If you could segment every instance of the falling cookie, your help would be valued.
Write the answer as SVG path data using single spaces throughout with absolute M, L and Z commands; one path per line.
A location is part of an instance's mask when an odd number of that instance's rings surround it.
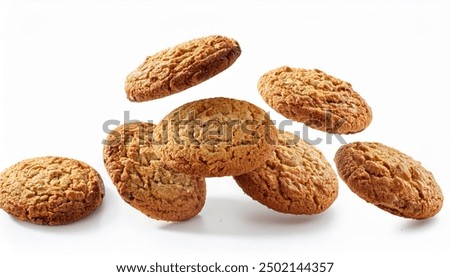
M 22 161 L 3 171 L 0 175 L 0 208 L 21 220 L 43 225 L 60 225 L 72 223 L 88 215 L 100 206 L 105 192 L 103 182 L 99 174 L 90 166 L 82 162 L 68 158 L 56 157 L 39 157 Z
M 240 55 L 241 51 L 239 44 L 233 39 L 222 36 L 209 36 L 188 41 L 150 56 L 135 70 L 128 75 L 125 85 L 125 90 L 130 101 L 141 102 L 164 97 L 179 92 L 196 85 L 216 75 L 231 66 Z
M 354 91 L 350 83 L 338 79 L 316 69 L 312 70 L 297 68 L 292 68 L 285 66 L 270 71 L 263 75 L 258 82 L 258 89 L 263 98 L 271 107 L 284 116 L 288 118 L 305 124 L 313 128 L 331 133 L 343 134 L 347 134 L 359 132 L 365 129 L 370 123 L 372 119 L 372 114 L 371 109 L 360 95 Z
M 279 212 L 291 214 L 316 214 L 324 211 L 334 202 L 338 194 L 338 183 L 336 174 L 321 152 L 313 146 L 308 144 L 300 138 L 289 132 L 280 132 L 278 136 L 278 144 L 268 160 L 260 167 L 248 173 L 238 176 L 233 177 L 247 195 L 269 208 Z
M 155 129 L 155 143 L 154 148 L 157 155 L 173 170 L 184 173 L 208 177 L 213 177 L 239 175 L 252 170 L 262 165 L 271 154 L 275 147 L 277 135 L 276 128 L 266 113 L 258 107 L 246 101 L 226 98 L 209 98 L 188 103 L 176 109 L 163 118 Z
M 118 127 L 109 134 L 105 142 L 104 151 L 104 162 L 108 173 L 122 198 L 133 207 L 150 217 L 160 220 L 171 221 L 182 221 L 196 216 L 202 209 L 205 203 L 206 187 L 204 178 L 178 173 L 171 170 L 155 155 L 152 144 L 152 137 L 154 125 L 149 123 L 127 123 Z
M 379 143 L 371 142 L 355 142 L 341 147 L 337 152 L 335 156 L 335 160 L 339 175 L 353 192 L 363 199 L 392 214 L 408 218 L 419 219 L 425 219 L 436 215 L 440 210 L 443 204 L 443 195 L 431 172 L 427 171 L 419 162 L 399 151 L 395 149 Z

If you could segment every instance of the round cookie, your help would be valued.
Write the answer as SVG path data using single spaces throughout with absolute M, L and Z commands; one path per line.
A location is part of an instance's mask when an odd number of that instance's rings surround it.
M 308 144 L 300 138 L 289 132 L 279 132 L 278 139 L 278 144 L 268 160 L 260 167 L 248 173 L 238 176 L 233 177 L 247 195 L 269 208 L 279 212 L 291 214 L 316 214 L 324 211 L 334 202 L 338 194 L 338 185 L 337 176 L 321 152 L 313 146 Z
M 213 177 L 239 175 L 252 170 L 262 165 L 269 156 L 275 147 L 276 141 L 276 129 L 269 117 L 262 109 L 246 101 L 226 98 L 212 98 L 195 101 L 185 104 L 171 112 L 155 127 L 155 152 L 169 167 L 179 172 L 208 177 Z
M 22 161 L 3 171 L 0 175 L 0 208 L 21 220 L 43 225 L 60 225 L 72 223 L 90 214 L 101 204 L 105 192 L 103 182 L 99 174 L 90 166 L 82 162 L 68 158 L 56 157 L 39 157 Z
M 196 216 L 202 209 L 205 203 L 206 187 L 204 178 L 178 173 L 171 170 L 155 155 L 151 142 L 153 133 L 154 125 L 149 123 L 128 123 L 118 127 L 107 136 L 104 148 L 104 163 L 108 173 L 122 198 L 130 205 L 151 218 L 168 221 L 182 221 Z
M 316 69 L 312 70 L 297 68 L 292 68 L 285 66 L 270 71 L 264 74 L 260 79 L 258 83 L 258 89 L 263 98 L 271 107 L 284 116 L 288 118 L 305 124 L 313 128 L 331 133 L 344 134 L 349 134 L 359 132 L 365 129 L 370 123 L 372 119 L 372 111 L 363 98 L 356 92 L 349 83 L 336 78 Z
M 371 142 L 356 142 L 340 147 L 335 156 L 335 162 L 340 176 L 352 191 L 363 199 L 392 214 L 408 218 L 419 219 L 425 219 L 433 216 L 439 212 L 443 204 L 443 195 L 431 172 L 427 171 L 419 162 L 399 151 L 395 149 L 379 143 Z
M 171 48 L 166 49 L 146 58 L 146 60 L 135 70 L 126 77 L 125 90 L 130 101 L 141 102 L 164 97 L 181 91 L 205 81 L 223 71 L 233 64 L 240 55 L 241 51 L 239 44 L 233 39 L 222 36 L 209 36 L 188 41 Z

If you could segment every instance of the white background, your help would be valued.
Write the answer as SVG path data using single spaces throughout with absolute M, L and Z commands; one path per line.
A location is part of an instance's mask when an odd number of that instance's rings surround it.
M 32 275 L 37 276 L 79 276 L 83 274 L 106 276 L 117 275 L 115 264 L 188 263 L 241 263 L 258 268 L 259 262 L 335 262 L 334 269 L 325 276 L 361 275 L 366 276 L 422 274 L 442 276 L 449 272 L 449 253 L 450 215 L 448 202 L 434 219 L 423 221 L 403 219 L 384 212 L 358 198 L 341 181 L 338 198 L 328 211 L 316 216 L 290 216 L 271 211 L 244 195 L 231 178 L 208 179 L 207 203 L 199 216 L 186 222 L 178 223 L 159 222 L 148 218 L 122 201 L 106 173 L 102 160 L 103 123 L 110 119 L 123 120 L 124 111 L 130 111 L 132 119 L 158 121 L 167 113 L 181 104 L 201 98 L 223 96 L 247 100 L 271 112 L 271 117 L 279 122 L 283 118 L 267 106 L 257 92 L 256 85 L 259 76 L 269 70 L 283 65 L 319 69 L 350 82 L 372 107 L 374 118 L 368 129 L 359 134 L 344 136 L 345 141 L 378 141 L 397 148 L 418 160 L 433 173 L 446 197 L 450 198 L 449 142 L 448 123 L 450 44 L 450 3 L 445 1 L 289 1 L 90 1 L 0 1 L 0 71 L 0 171 L 22 159 L 45 155 L 67 156 L 87 162 L 98 170 L 105 181 L 106 195 L 102 206 L 88 218 L 67 226 L 51 227 L 19 222 L 0 210 L 0 276 Z M 123 89 L 125 77 L 149 55 L 187 40 L 212 34 L 220 34 L 234 38 L 241 44 L 242 54 L 232 67 L 208 81 L 181 93 L 151 102 L 129 103 Z M 323 142 L 317 146 L 334 166 L 333 157 L 340 144 L 334 137 L 331 144 Z M 308 137 L 325 139 L 325 133 L 309 129 Z M 303 124 L 295 123 L 289 130 L 303 131 Z

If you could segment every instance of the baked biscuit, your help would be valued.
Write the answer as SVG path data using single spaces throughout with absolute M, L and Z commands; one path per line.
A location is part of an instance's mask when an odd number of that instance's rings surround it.
M 185 104 L 171 112 L 161 121 L 155 129 L 155 151 L 162 161 L 175 171 L 201 176 L 210 177 L 240 175 L 261 166 L 274 150 L 276 141 L 276 129 L 267 114 L 260 108 L 246 101 L 226 98 L 211 98 L 196 101 Z
M 284 116 L 288 118 L 305 124 L 313 128 L 331 133 L 346 134 L 359 132 L 365 129 L 370 123 L 372 119 L 372 114 L 371 109 L 360 95 L 352 89 L 351 84 L 333 77 L 317 69 L 311 70 L 284 66 L 270 71 L 263 75 L 258 82 L 258 89 L 263 98 L 271 107 Z
M 43 225 L 60 225 L 72 223 L 90 214 L 101 204 L 105 192 L 103 182 L 99 174 L 90 166 L 82 162 L 68 158 L 56 157 L 39 157 L 22 161 L 8 168 L 0 174 L 0 208 L 21 220 Z
M 365 200 L 390 213 L 399 216 L 416 219 L 425 219 L 433 216 L 439 212 L 443 204 L 443 195 L 431 172 L 427 171 L 419 162 L 399 151 L 395 149 L 379 143 L 371 142 L 355 142 L 341 147 L 337 152 L 335 156 L 335 160 L 340 177 L 346 182 L 350 189 L 360 197 Z
M 149 123 L 129 123 L 118 127 L 107 136 L 104 148 L 104 162 L 107 170 L 121 197 L 130 205 L 151 218 L 168 221 L 182 221 L 196 216 L 203 208 L 205 201 L 206 187 L 204 178 L 174 172 L 167 167 L 154 153 L 151 141 L 154 125 Z
M 130 101 L 141 102 L 164 97 L 181 91 L 198 84 L 216 75 L 231 66 L 239 56 L 241 52 L 240 46 L 235 40 L 222 36 L 209 36 L 185 42 L 176 46 L 159 52 L 149 57 L 135 70 L 128 75 L 125 85 L 125 90 Z
M 321 152 L 313 146 L 308 144 L 300 138 L 289 132 L 279 132 L 278 139 L 278 144 L 268 160 L 260 167 L 248 173 L 238 176 L 233 177 L 247 195 L 269 208 L 279 212 L 293 214 L 316 214 L 324 211 L 334 202 L 338 194 L 338 183 L 336 174 Z

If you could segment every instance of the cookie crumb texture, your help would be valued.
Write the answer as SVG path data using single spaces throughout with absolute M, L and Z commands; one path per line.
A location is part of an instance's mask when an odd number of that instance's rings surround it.
M 331 133 L 348 134 L 359 132 L 365 129 L 370 123 L 372 119 L 372 113 L 371 109 L 365 101 L 358 93 L 354 91 L 350 83 L 340 80 L 317 69 L 311 70 L 284 66 L 270 71 L 263 75 L 258 82 L 258 89 L 263 98 L 271 107 L 284 116 L 288 118 L 305 124 L 313 128 Z
M 204 178 L 175 172 L 168 168 L 156 155 L 153 150 L 152 141 L 154 125 L 149 123 L 129 123 L 118 127 L 108 135 L 104 149 L 104 162 L 108 173 L 122 198 L 133 207 L 150 217 L 155 219 L 169 221 L 180 221 L 194 217 L 201 211 L 205 203 L 206 191 L 206 186 Z
M 164 97 L 181 91 L 205 81 L 223 71 L 233 64 L 240 55 L 241 51 L 239 44 L 233 39 L 222 36 L 209 36 L 188 41 L 150 56 L 135 70 L 128 75 L 125 85 L 125 90 L 130 101 L 141 102 Z
M 0 207 L 7 212 L 21 220 L 43 225 L 61 225 L 74 222 L 86 216 L 96 209 L 101 204 L 105 192 L 103 182 L 99 174 L 90 166 L 82 162 L 72 159 L 57 157 L 40 157 L 22 161 L 5 170 L 0 175 Z
M 425 219 L 436 215 L 442 207 L 444 198 L 441 189 L 435 180 L 431 172 L 427 171 L 419 162 L 399 151 L 395 149 L 379 143 L 371 142 L 355 142 L 341 147 L 337 152 L 335 156 L 335 160 L 339 175 L 353 192 L 363 199 L 392 214 L 408 218 L 419 219 Z
M 279 133 L 278 144 L 274 151 L 264 165 L 251 172 L 235 177 L 234 178 L 245 193 L 255 200 L 268 207 L 279 212 L 291 214 L 316 214 L 324 211 L 331 206 L 337 197 L 338 193 L 338 183 L 336 174 L 321 152 L 313 146 L 308 144 L 300 138 L 288 132 Z
M 155 152 L 169 167 L 176 171 L 199 176 L 212 177 L 240 175 L 261 166 L 274 150 L 276 142 L 276 128 L 266 113 L 258 107 L 246 101 L 226 98 L 209 98 L 188 103 L 174 110 L 164 118 L 155 129 Z

